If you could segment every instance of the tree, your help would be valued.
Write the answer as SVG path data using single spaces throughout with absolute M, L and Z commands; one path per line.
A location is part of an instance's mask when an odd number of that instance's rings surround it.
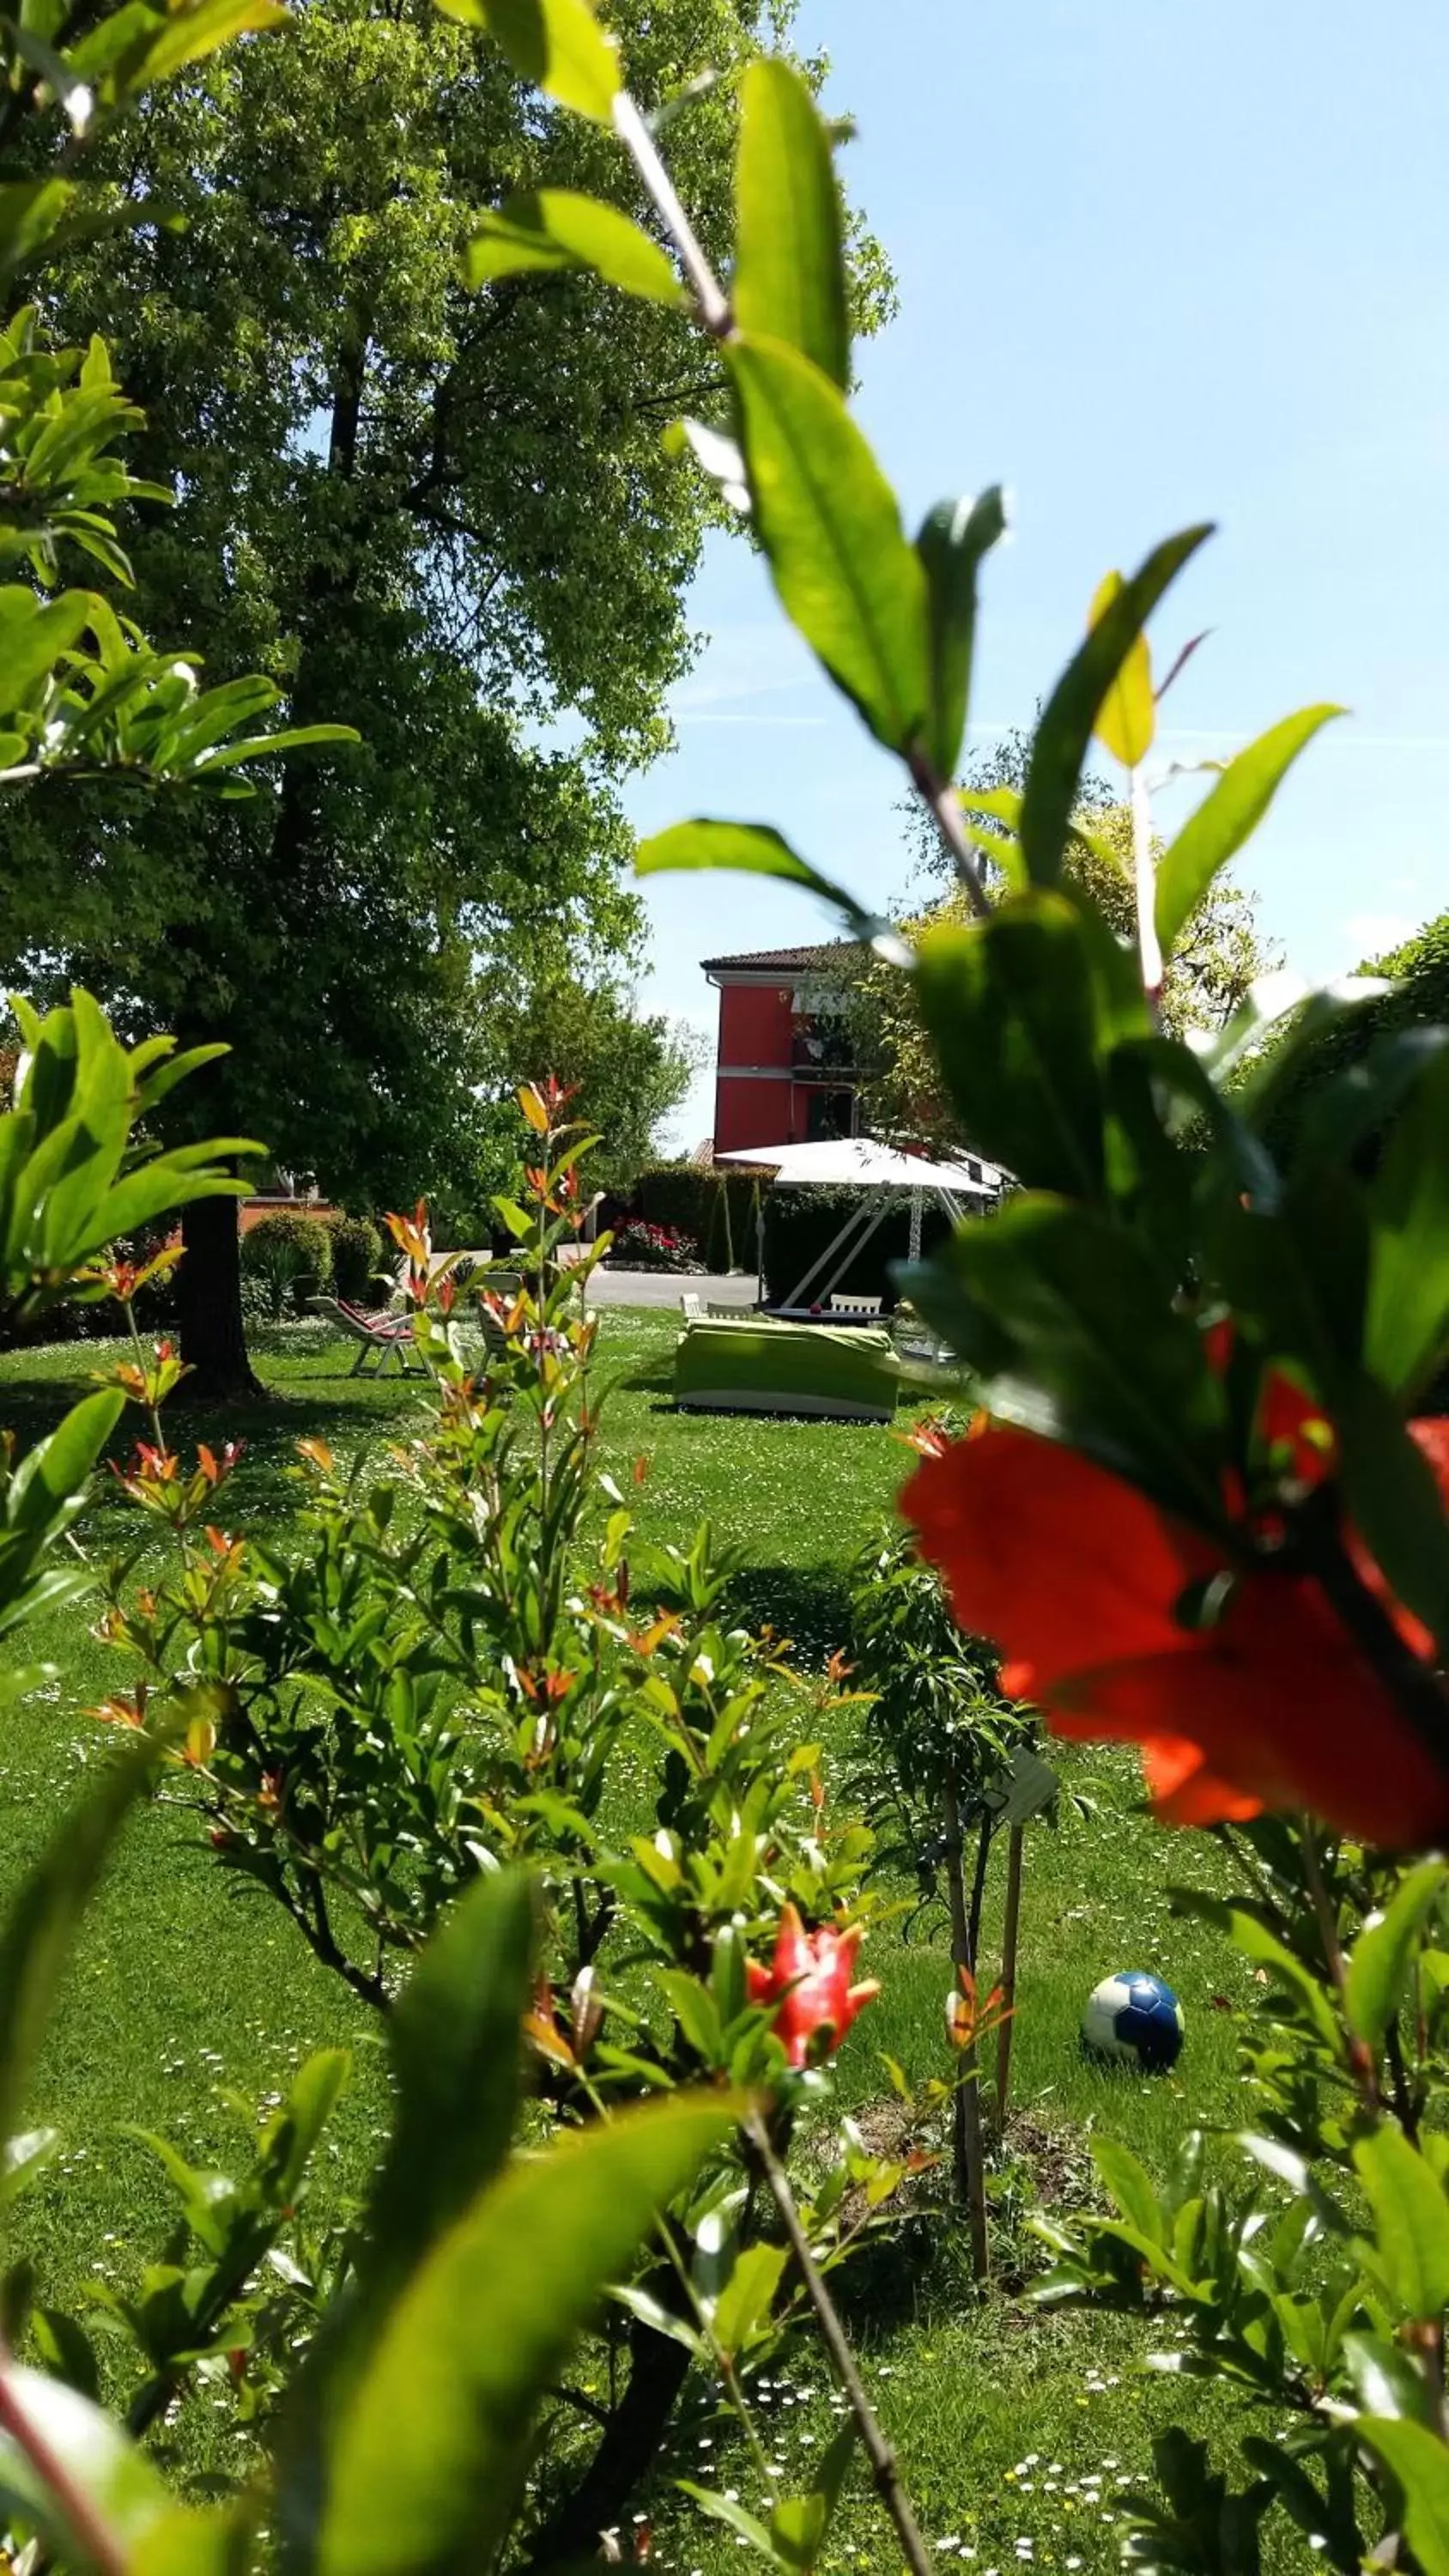
M 876 1129 L 902 1132 L 944 1148 L 969 1144 L 944 1090 L 910 979 L 871 957 L 854 974 L 850 1006 L 858 1062 L 869 1070 L 861 1092 L 867 1116 Z M 1172 1032 L 1222 1026 L 1255 980 L 1280 961 L 1256 933 L 1252 894 L 1217 877 L 1179 941 L 1163 990 L 1163 1019 Z M 1131 813 L 1099 775 L 1087 770 L 1080 784 L 1067 867 L 1121 937 L 1131 940 L 1135 928 Z M 959 785 L 962 798 L 1021 794 L 1031 747 L 1026 735 L 1012 731 L 970 762 Z M 919 870 L 937 884 L 950 870 L 934 827 L 918 808 L 907 808 L 908 838 Z M 901 922 L 908 939 L 935 921 L 966 918 L 965 901 L 952 884 Z M 1000 819 L 983 818 L 983 832 L 1001 834 Z
M 513 277 L 470 296 L 459 258 L 478 209 L 542 178 L 633 199 L 627 165 L 602 130 L 548 111 L 519 114 L 520 89 L 498 54 L 420 0 L 316 0 L 282 42 L 244 46 L 179 86 L 98 155 L 119 195 L 174 204 L 186 229 L 153 226 L 56 263 L 56 311 L 76 334 L 103 316 L 148 419 L 139 461 L 179 472 L 180 505 L 134 539 L 139 610 L 153 632 L 186 631 L 216 678 L 256 664 L 284 684 L 296 724 L 347 716 L 364 735 L 356 753 L 293 761 L 273 801 L 192 812 L 50 784 L 0 824 L 6 972 L 38 986 L 81 973 L 115 1010 L 233 1046 L 187 1107 L 204 1127 L 261 1136 L 285 1164 L 314 1168 L 340 1196 L 371 1204 L 476 1171 L 476 1092 L 489 1067 L 477 965 L 527 960 L 546 923 L 586 977 L 637 943 L 640 915 L 619 881 L 628 846 L 617 781 L 664 742 L 660 697 L 690 658 L 681 597 L 716 502 L 704 479 L 666 454 L 660 435 L 677 410 L 710 407 L 716 371 L 674 309 L 619 302 L 587 276 Z M 709 65 L 728 76 L 765 15 L 758 0 L 630 0 L 613 13 L 636 93 L 654 104 Z M 182 1338 L 201 1393 L 248 1384 L 233 1224 L 201 1206 L 186 1216 Z M 724 249 L 734 107 L 727 77 L 674 121 L 671 149 L 711 249 Z M 884 292 L 874 252 L 856 243 L 860 318 L 869 321 Z
M 514 1095 L 520 1085 L 553 1074 L 573 1091 L 568 1116 L 601 1139 L 588 1164 L 592 1187 L 616 1193 L 627 1190 L 654 1151 L 658 1126 L 683 1100 L 700 1059 L 693 1033 L 659 1015 L 638 1016 L 627 991 L 616 979 L 602 978 L 590 984 L 561 967 L 543 978 L 513 1006 L 500 1006 L 489 1018 L 489 1044 L 498 1066 L 500 1145 L 510 1167 L 516 1159 L 517 1119 Z
M 1449 1022 L 1449 910 L 1432 919 L 1401 946 L 1357 966 L 1357 976 L 1387 980 L 1391 987 L 1296 1043 L 1291 1027 L 1278 1028 L 1267 1046 L 1244 1066 L 1243 1082 L 1263 1087 L 1269 1097 L 1264 1129 L 1275 1152 L 1290 1160 L 1308 1140 L 1305 1124 L 1311 1108 L 1337 1076 L 1354 1076 L 1373 1056 L 1383 1063 L 1395 1043 Z M 1354 1161 L 1361 1170 L 1372 1171 L 1380 1155 L 1385 1128 L 1393 1121 L 1392 1090 L 1384 1096 L 1383 1115 L 1361 1123 Z M 1406 1071 L 1414 1058 L 1406 1048 L 1401 1057 Z

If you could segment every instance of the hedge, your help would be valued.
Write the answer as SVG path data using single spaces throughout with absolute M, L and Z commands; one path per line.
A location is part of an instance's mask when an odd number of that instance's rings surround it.
M 628 1201 L 628 1213 L 694 1239 L 704 1270 L 723 1273 L 732 1267 L 753 1270 L 756 1258 L 754 1182 L 742 1176 L 725 1174 L 717 1168 L 685 1161 L 648 1166 L 639 1173 Z

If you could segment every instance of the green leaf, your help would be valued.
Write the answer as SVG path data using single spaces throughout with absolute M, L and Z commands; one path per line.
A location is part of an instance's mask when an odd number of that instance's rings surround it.
M 10 2434 L 0 2438 L 0 2510 L 34 2524 L 68 2569 L 96 2571 L 108 2576 L 115 2566 L 129 2564 L 130 2554 L 170 2508 L 171 2496 L 148 2458 L 94 2402 L 59 2380 L 10 2361 L 3 2371 L 10 2397 L 66 2480 L 68 2494 L 57 2494 L 41 2476 L 33 2460 Z M 70 2493 L 84 2500 L 91 2528 L 79 2524 L 69 2508 Z M 106 2558 L 91 2543 L 95 2529 L 107 2536 Z
M 475 289 L 490 280 L 524 272 L 591 270 L 624 293 L 677 307 L 687 300 L 666 254 L 637 223 L 614 207 L 578 191 L 547 189 L 513 194 L 497 212 L 486 213 L 464 252 L 464 282 Z
M 1404 2493 L 1404 2531 L 1424 2576 L 1449 2576 L 1449 2451 L 1439 2433 L 1405 2418 L 1359 2417 L 1353 2429 L 1390 2471 Z
M 937 925 L 923 936 L 918 952 L 917 989 L 920 1010 L 935 1047 L 942 1078 L 973 1144 L 1029 1185 L 1092 1199 L 1101 1189 L 1104 1169 L 1103 1098 L 1097 1063 L 1091 987 L 1078 914 L 1067 897 L 1038 893 L 1004 902 L 985 921 Z
M 62 1825 L 12 1903 L 0 1941 L 0 2139 L 12 2136 L 19 2128 L 31 2071 L 81 1916 L 100 1879 L 117 1836 L 134 1803 L 150 1786 L 157 1760 L 156 1746 L 149 1742 L 126 1750 L 110 1765 L 86 1801 Z
M 1021 810 L 1020 839 L 1028 874 L 1035 884 L 1052 885 L 1058 880 L 1085 759 L 1101 705 L 1152 610 L 1184 564 L 1212 531 L 1205 525 L 1189 529 L 1158 546 L 1110 602 L 1053 691 L 1035 737 Z
M 850 344 L 840 201 L 828 133 L 806 81 L 792 65 L 776 56 L 749 62 L 741 80 L 736 179 L 736 260 L 732 288 L 733 311 L 740 330 L 790 344 L 845 392 L 849 386 Z
M 57 1430 L 26 1454 L 4 1498 L 4 1525 L 7 1530 L 34 1536 L 53 1535 L 64 1528 L 79 1507 L 99 1453 L 124 1412 L 125 1396 L 118 1390 L 107 1389 L 84 1398 L 67 1413 Z
M 762 2242 L 745 2247 L 739 2254 L 716 2304 L 712 2321 L 715 2338 L 726 2355 L 735 2356 L 747 2347 L 769 2318 L 774 2299 L 789 2258 L 788 2248 Z
M 754 521 L 785 611 L 878 739 L 904 753 L 922 738 L 930 704 L 925 575 L 919 558 L 903 534 L 895 497 L 835 384 L 807 359 L 781 341 L 739 335 L 726 348 L 738 399 L 741 442 L 748 473 Z
M 1145 2168 L 1127 2147 L 1110 2139 L 1094 2138 L 1089 2142 L 1092 2159 L 1102 2180 L 1129 2225 L 1149 2243 L 1160 2243 L 1163 2238 L 1163 2218 L 1157 2192 Z
M 1355 2395 L 1366 2414 L 1396 2418 L 1405 2417 L 1432 2425 L 1435 2420 L 1435 2396 L 1426 2379 L 1404 2347 L 1383 2336 L 1352 2331 L 1343 2337 L 1342 2356 Z
M 1347 1966 L 1346 2009 L 1349 2027 L 1377 2051 L 1399 2009 L 1419 1939 L 1449 1878 L 1449 1863 L 1433 1860 L 1419 1864 L 1402 1882 L 1380 1921 L 1367 1925 L 1354 1945 Z
M 361 739 L 356 729 L 345 724 L 323 723 L 284 730 L 270 735 L 250 736 L 215 750 L 208 750 L 192 764 L 183 757 L 176 762 L 177 773 L 203 780 L 214 772 L 227 770 L 242 762 L 322 744 L 355 743 Z
M 373 2196 L 365 2279 L 396 2284 L 495 2174 L 506 2155 L 520 2105 L 522 2082 L 521 2020 L 528 2008 L 536 1899 L 526 1874 L 511 1872 L 482 1878 L 462 1896 L 431 1938 L 389 2018 L 389 2039 L 397 2090 L 397 2109 L 390 2146 Z
M 1156 930 L 1164 958 L 1170 957 L 1179 935 L 1217 875 L 1256 829 L 1293 761 L 1324 725 L 1346 711 L 1330 703 L 1307 708 L 1273 726 L 1232 760 L 1158 863 L 1155 904 Z
M 678 2486 L 706 2516 L 724 2525 L 761 2554 L 777 2563 L 777 2555 L 770 2531 L 755 2517 L 731 2498 L 714 2490 L 705 2489 L 688 2480 L 680 2479 Z
M 486 2563 L 509 2526 L 529 2460 L 527 2434 L 537 2406 L 610 2280 L 623 2269 L 652 2222 L 738 2117 L 738 2103 L 716 2094 L 704 2100 L 680 2096 L 564 2137 L 541 2156 L 517 2158 L 430 2253 L 398 2302 L 339 2432 L 318 2554 L 320 2576 L 459 2576 Z
M 349 2081 L 352 2060 L 348 2050 L 336 2048 L 315 2050 L 297 2071 L 285 2099 L 265 2128 L 258 2154 L 271 2206 L 285 2210 L 295 2203 L 301 2193 L 307 2169 L 324 2128 Z M 389 2020 L 389 2035 L 395 2037 L 396 2021 Z
M 169 9 L 156 36 L 135 57 L 127 56 L 116 74 L 122 92 L 132 95 L 206 57 L 244 33 L 263 31 L 286 23 L 287 13 L 280 0 L 192 0 L 192 4 Z
M 0 2148 L 0 2206 L 5 2206 L 29 2187 L 52 2162 L 59 2148 L 59 2132 L 52 2128 L 43 2127 L 8 2137 Z
M 466 25 L 482 28 L 499 43 L 516 74 L 570 109 L 606 125 L 612 122 L 614 101 L 622 86 L 616 48 L 584 0 L 437 0 L 445 14 Z
M 1396 2126 L 1385 2125 L 1354 2147 L 1354 2164 L 1373 2213 L 1378 2261 L 1388 2285 L 1407 2319 L 1416 2321 L 1438 2320 L 1449 2301 L 1449 2201 L 1426 2159 L 1414 2149 Z
M 1303 2019 L 1313 2028 L 1333 2058 L 1342 2060 L 1343 2044 L 1333 2010 L 1319 1980 L 1252 1914 L 1231 1906 L 1228 1927 L 1234 1946 L 1255 1965 L 1266 1967 L 1296 2001 Z
M 1386 1387 L 1411 1398 L 1433 1377 L 1449 1346 L 1449 1083 L 1448 1047 L 1431 1054 L 1394 1120 L 1381 1168 L 1369 1194 L 1369 1212 L 1373 1235 L 1365 1335 L 1365 1360 Z
M 773 826 L 709 818 L 696 818 L 670 827 L 637 846 L 634 872 L 640 876 L 670 872 L 726 870 L 778 878 L 808 889 L 839 911 L 852 933 L 894 963 L 910 964 L 911 956 L 891 924 L 868 912 L 853 895 L 805 861 Z
M 99 2367 L 92 2343 L 78 2323 L 64 2312 L 48 2309 L 34 2309 L 29 2323 L 34 2342 L 49 2373 L 98 2402 L 100 2398 Z
M 20 586 L 0 587 L 0 709 L 7 714 L 25 703 L 37 685 L 81 636 L 87 625 L 93 604 L 89 593 L 69 590 L 49 604 L 42 603 L 30 589 Z M 3 194 L 0 190 L 0 212 L 3 208 Z
M 1171 1306 L 1161 1271 L 1136 1237 L 1096 1211 L 1035 1192 L 1012 1197 L 995 1216 L 961 1226 L 920 1279 L 962 1287 L 1003 1336 L 1004 1356 L 970 1354 L 992 1412 L 1082 1450 L 1168 1504 L 1211 1522 L 1219 1507 L 1215 1464 L 1223 1436 L 1223 1399 L 1194 1325 Z M 942 1322 L 956 1339 L 946 1306 Z
M 853 2419 L 847 2417 L 823 2456 L 817 2481 L 807 2496 L 784 2498 L 772 2511 L 769 2529 L 776 2553 L 786 2566 L 807 2576 L 816 2566 L 834 2514 L 843 2482 L 859 2436 Z
M 1130 643 L 1098 708 L 1095 730 L 1098 741 L 1130 770 L 1140 764 L 1151 746 L 1155 731 L 1155 710 L 1150 655 L 1145 636 L 1139 631 Z M 1095 627 L 1125 588 L 1121 574 L 1114 571 L 1105 576 L 1095 593 L 1089 613 L 1089 627 Z
M 969 709 L 977 609 L 977 586 L 980 563 L 1002 535 L 1007 521 L 1001 488 L 994 485 L 976 498 L 940 503 L 927 515 L 915 542 L 927 580 L 931 682 L 931 710 L 927 749 L 932 769 L 943 784 L 954 779 Z
M 225 2506 L 208 2509 L 175 2505 L 143 2534 L 128 2560 L 127 2576 L 244 2576 L 255 2563 L 251 2527 L 261 2507 L 254 2491 Z

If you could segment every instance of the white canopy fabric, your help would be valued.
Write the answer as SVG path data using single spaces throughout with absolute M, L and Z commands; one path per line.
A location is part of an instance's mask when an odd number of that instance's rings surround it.
M 715 1163 L 746 1164 L 769 1170 L 776 1187 L 825 1186 L 946 1193 L 953 1197 L 994 1197 L 1003 1185 L 1000 1171 L 975 1157 L 943 1163 L 895 1150 L 872 1139 L 859 1137 L 718 1153 Z

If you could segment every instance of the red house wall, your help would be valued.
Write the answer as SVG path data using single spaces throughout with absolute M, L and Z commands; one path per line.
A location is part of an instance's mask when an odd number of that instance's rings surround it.
M 721 984 L 713 1144 L 721 1152 L 793 1141 L 803 1133 L 804 1103 L 795 1106 L 796 1086 L 788 1079 L 792 1057 L 793 990 L 789 982 L 779 985 Z
M 793 1005 L 793 987 L 788 983 L 777 986 L 726 984 L 721 986 L 718 1063 L 722 1066 L 779 1068 L 787 1071 L 791 1063 Z

